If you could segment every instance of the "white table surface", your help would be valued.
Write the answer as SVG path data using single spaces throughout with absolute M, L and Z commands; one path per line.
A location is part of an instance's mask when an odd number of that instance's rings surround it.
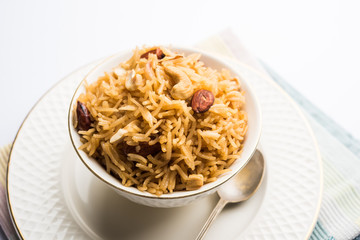
M 231 28 L 249 50 L 268 64 L 306 97 L 333 119 L 360 140 L 360 59 L 360 32 L 359 28 L 360 18 L 360 2 L 356 0 L 321 0 L 285 1 L 287 0 L 221 1 L 119 1 L 13 1 L 0 0 L 0 106 L 1 110 L 0 145 L 11 142 L 23 120 L 31 108 L 48 89 L 65 76 L 83 65 L 116 52 L 145 44 L 178 44 L 191 46 L 227 28 Z

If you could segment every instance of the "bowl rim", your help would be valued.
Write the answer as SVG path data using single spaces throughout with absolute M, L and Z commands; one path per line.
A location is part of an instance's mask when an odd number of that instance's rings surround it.
M 110 61 L 125 55 L 131 53 L 131 50 L 125 50 L 114 54 L 105 58 L 89 71 L 78 84 L 73 94 L 69 105 L 68 114 L 68 130 L 71 143 L 77 155 L 90 172 L 107 185 L 114 189 L 122 192 L 123 193 L 132 195 L 143 198 L 160 200 L 178 199 L 182 199 L 200 195 L 203 194 L 219 187 L 228 181 L 240 171 L 244 167 L 254 154 L 259 143 L 262 130 L 262 114 L 260 105 L 256 95 L 249 82 L 245 78 L 241 77 L 241 73 L 230 64 L 222 60 L 225 57 L 218 54 L 211 53 L 200 49 L 178 45 L 168 45 L 172 50 L 176 50 L 195 53 L 199 53 L 203 56 L 211 59 L 223 65 L 239 78 L 241 83 L 246 85 L 247 91 L 251 94 L 253 102 L 254 102 L 256 115 L 258 119 L 256 129 L 257 129 L 255 138 L 256 140 L 249 156 L 240 167 L 224 174 L 226 174 L 223 179 L 219 178 L 213 182 L 205 184 L 200 189 L 192 190 L 175 191 L 172 193 L 166 193 L 159 196 L 145 191 L 141 191 L 134 187 L 126 187 L 117 179 L 120 182 L 118 187 L 105 179 L 91 168 L 87 162 L 81 155 L 78 148 L 75 143 L 72 131 L 73 127 L 73 117 L 72 112 L 75 101 L 75 97 L 82 86 L 88 77 Z M 92 158 L 86 155 L 89 161 Z M 166 46 L 165 44 L 160 46 Z

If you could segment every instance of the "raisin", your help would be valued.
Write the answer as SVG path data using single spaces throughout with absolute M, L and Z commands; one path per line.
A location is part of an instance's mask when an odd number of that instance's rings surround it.
M 77 125 L 78 130 L 81 130 L 86 131 L 90 129 L 92 121 L 91 120 L 90 114 L 88 110 L 85 105 L 79 101 L 78 100 L 76 110 L 77 114 L 78 126 Z
M 161 145 L 158 141 L 157 143 L 153 145 L 149 145 L 148 143 L 144 142 L 139 142 L 140 149 L 137 153 L 136 148 L 138 146 L 131 146 L 129 145 L 124 141 L 120 143 L 119 146 L 120 151 L 125 155 L 132 153 L 138 154 L 144 157 L 150 155 L 154 156 L 161 151 Z

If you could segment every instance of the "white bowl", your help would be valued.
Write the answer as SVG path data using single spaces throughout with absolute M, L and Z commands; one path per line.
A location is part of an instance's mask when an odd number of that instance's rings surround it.
M 143 192 L 134 187 L 127 187 L 121 184 L 119 180 L 107 173 L 105 169 L 94 159 L 90 157 L 84 152 L 78 149 L 82 145 L 79 135 L 74 127 L 72 122 L 73 116 L 73 108 L 79 95 L 85 92 L 84 81 L 82 81 L 74 93 L 69 109 L 68 122 L 70 137 L 75 150 L 81 160 L 85 165 L 93 174 L 115 190 L 118 193 L 128 199 L 137 203 L 154 207 L 176 207 L 186 205 L 195 200 L 206 196 L 215 192 L 221 185 L 227 181 L 243 168 L 251 157 L 256 149 L 260 137 L 261 129 L 261 116 L 260 107 L 255 95 L 249 84 L 245 79 L 241 77 L 241 72 L 239 72 L 231 66 L 227 64 L 218 57 L 196 49 L 174 47 L 171 49 L 187 54 L 198 52 L 202 54 L 201 59 L 207 66 L 215 69 L 228 68 L 232 75 L 239 77 L 242 85 L 242 89 L 245 90 L 245 110 L 248 115 L 248 130 L 245 138 L 243 150 L 241 157 L 234 162 L 230 167 L 231 171 L 221 175 L 216 181 L 205 184 L 200 189 L 189 191 L 179 191 L 158 196 L 151 194 L 147 192 Z M 88 74 L 84 79 L 89 83 L 97 81 L 98 77 L 103 75 L 105 72 L 109 72 L 120 63 L 127 60 L 132 56 L 132 52 L 129 51 L 116 54 L 108 58 L 93 69 Z

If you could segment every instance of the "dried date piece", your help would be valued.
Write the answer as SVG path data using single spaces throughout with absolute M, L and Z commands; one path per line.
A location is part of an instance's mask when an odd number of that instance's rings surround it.
M 153 145 L 149 145 L 148 143 L 144 142 L 139 142 L 139 151 L 135 151 L 137 150 L 137 146 L 131 146 L 129 145 L 124 141 L 119 144 L 119 149 L 126 155 L 130 153 L 133 153 L 138 154 L 144 157 L 150 155 L 154 156 L 161 151 L 161 145 L 158 141 L 157 143 Z
M 195 93 L 192 98 L 191 102 L 191 106 L 194 112 L 197 113 L 203 113 L 209 110 L 210 108 L 213 104 L 215 99 L 213 94 L 212 92 L 207 90 L 202 89 L 195 92 Z
M 165 56 L 165 55 L 160 48 L 155 48 L 157 49 L 151 50 L 141 55 L 140 58 L 143 58 L 148 59 L 149 54 L 156 54 L 157 58 L 160 59 L 164 58 Z
M 77 101 L 77 106 L 76 110 L 78 123 L 78 127 L 77 125 L 78 130 L 81 130 L 86 131 L 90 129 L 91 121 L 90 113 L 89 112 L 85 105 L 79 101 Z

